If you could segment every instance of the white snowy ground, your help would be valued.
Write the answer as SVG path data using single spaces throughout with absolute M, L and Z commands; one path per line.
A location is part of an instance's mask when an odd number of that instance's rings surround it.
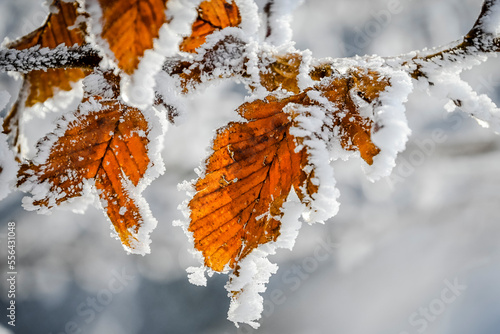
M 180 333 L 415 334 L 498 334 L 500 330 L 500 138 L 459 112 L 447 115 L 441 103 L 416 90 L 411 96 L 406 108 L 412 135 L 406 151 L 400 156 L 393 177 L 372 184 L 365 179 L 356 161 L 334 164 L 341 199 L 340 213 L 325 225 L 303 226 L 293 252 L 282 250 L 272 258 L 281 267 L 268 286 L 261 329 L 254 330 L 246 326 L 237 329 L 226 320 L 228 301 L 223 286 L 227 277 L 213 277 L 206 288 L 192 286 L 187 281 L 184 269 L 195 263 L 187 252 L 187 239 L 179 228 L 172 227 L 171 222 L 181 216 L 176 207 L 186 196 L 175 189 L 178 182 L 196 177 L 193 170 L 205 156 L 205 150 L 215 129 L 234 117 L 232 110 L 243 101 L 242 87 L 227 84 L 211 88 L 191 102 L 190 113 L 181 125 L 168 129 L 164 151 L 167 173 L 154 182 L 144 193 L 159 224 L 152 234 L 152 254 L 143 257 L 126 255 L 119 243 L 109 237 L 109 224 L 101 212 L 91 207 L 83 216 L 60 210 L 48 217 L 21 210 L 21 194 L 15 193 L 0 203 L 0 256 L 5 259 L 6 223 L 10 220 L 17 222 L 18 244 L 18 333 L 61 333 L 73 326 L 85 333 Z M 482 2 L 478 0 L 309 0 L 299 8 L 293 21 L 294 39 L 300 49 L 309 48 L 315 57 L 338 57 L 369 53 L 392 55 L 447 43 L 465 34 L 474 22 Z M 32 29 L 43 19 L 36 0 L 0 0 L 0 36 L 17 36 Z M 500 61 L 494 59 L 466 75 L 476 90 L 500 101 Z M 17 84 L 1 74 L 0 89 L 16 96 Z M 434 130 L 445 131 L 445 138 L 438 143 L 430 141 Z M 0 305 L 3 310 L 7 294 L 1 292 Z

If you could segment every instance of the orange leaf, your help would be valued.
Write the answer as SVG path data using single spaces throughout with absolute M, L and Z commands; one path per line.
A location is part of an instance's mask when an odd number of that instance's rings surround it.
M 80 46 L 84 44 L 84 32 L 85 28 L 80 26 L 73 28 L 79 15 L 78 10 L 79 2 L 65 2 L 61 0 L 55 0 L 52 5 L 58 12 L 51 12 L 43 26 L 33 32 L 14 42 L 8 45 L 9 48 L 13 48 L 21 50 L 36 46 L 54 48 L 61 44 L 63 44 L 69 47 L 76 45 Z M 46 71 L 33 71 L 26 75 L 27 89 L 27 98 L 25 104 L 29 107 L 53 97 L 56 89 L 67 91 L 72 89 L 71 83 L 79 80 L 85 77 L 88 72 L 80 69 L 49 69 Z
M 269 98 L 265 100 L 244 104 L 239 111 L 242 116 L 247 119 L 248 123 L 233 123 L 219 131 L 213 145 L 214 152 L 207 162 L 205 176 L 196 183 L 195 187 L 197 192 L 189 204 L 191 211 L 191 222 L 189 229 L 194 235 L 195 247 L 203 253 L 206 266 L 220 272 L 228 263 L 232 269 L 238 261 L 248 254 L 260 244 L 275 240 L 279 236 L 281 208 L 292 188 L 298 192 L 313 175 L 303 170 L 307 162 L 307 153 L 305 148 L 295 153 L 296 145 L 295 138 L 288 132 L 293 123 L 290 115 L 281 110 L 288 102 Z M 308 181 L 307 195 L 312 195 L 317 189 Z
M 65 129 L 61 126 L 55 131 L 63 135 L 51 134 L 39 143 L 41 153 L 47 141 L 53 141 L 45 162 L 37 164 L 32 162 L 21 166 L 18 185 L 27 184 L 27 189 L 33 193 L 33 206 L 40 208 L 51 208 L 72 198 L 84 195 L 84 180 L 93 180 L 106 211 L 124 245 L 129 249 L 134 249 L 138 241 L 136 235 L 144 220 L 140 209 L 130 195 L 129 190 L 138 184 L 148 168 L 149 162 L 147 145 L 149 141 L 146 136 L 148 132 L 148 125 L 140 110 L 128 106 L 116 99 L 119 79 L 108 74 L 108 84 L 112 84 L 113 98 L 96 95 L 85 96 L 73 120 L 66 125 Z M 35 190 L 39 184 L 45 184 L 45 191 Z
M 119 67 L 129 74 L 133 73 L 145 51 L 153 47 L 153 40 L 158 37 L 160 28 L 166 21 L 165 13 L 167 0 L 98 0 L 102 10 L 102 30 L 101 37 L 108 42 L 109 48 L 113 53 Z
M 232 0 L 206 0 L 201 3 L 198 10 L 198 17 L 193 24 L 191 35 L 185 38 L 184 39 L 180 46 L 180 50 L 187 52 L 194 53 L 196 49 L 204 43 L 206 39 L 206 37 L 216 31 L 229 27 L 236 27 L 241 23 L 241 19 L 238 7 Z

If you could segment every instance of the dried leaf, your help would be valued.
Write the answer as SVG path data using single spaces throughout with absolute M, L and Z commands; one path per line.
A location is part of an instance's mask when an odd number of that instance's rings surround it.
M 8 45 L 9 48 L 13 48 L 21 50 L 37 46 L 50 48 L 54 48 L 59 45 L 63 44 L 69 47 L 77 45 L 80 46 L 84 44 L 85 27 L 81 25 L 74 26 L 79 15 L 78 10 L 79 2 L 67 2 L 60 0 L 55 0 L 52 5 L 54 9 L 49 15 L 43 26 L 33 32 L 14 42 Z M 29 107 L 45 101 L 54 96 L 56 89 L 67 91 L 72 89 L 71 83 L 75 82 L 85 77 L 88 72 L 81 69 L 49 69 L 46 71 L 33 71 L 25 76 L 26 83 L 29 83 L 27 97 L 25 104 Z
M 180 46 L 180 50 L 187 52 L 194 53 L 196 49 L 204 43 L 206 39 L 206 37 L 216 31 L 229 27 L 236 27 L 241 23 L 241 19 L 238 7 L 232 0 L 206 0 L 201 3 L 198 10 L 198 17 L 193 24 L 191 35 L 185 38 L 184 39 Z
M 48 142 L 52 142 L 45 162 L 37 164 L 32 162 L 21 165 L 18 178 L 18 186 L 26 185 L 25 189 L 33 193 L 33 206 L 40 208 L 51 208 L 83 194 L 85 180 L 94 180 L 101 200 L 124 246 L 133 250 L 138 242 L 136 235 L 143 222 L 141 211 L 128 191 L 136 186 L 144 175 L 149 164 L 147 145 L 148 125 L 140 110 L 128 106 L 116 99 L 119 79 L 108 74 L 108 83 L 112 83 L 113 98 L 101 96 L 107 94 L 85 96 L 72 121 L 56 130 L 61 135 L 51 134 L 39 142 L 40 154 L 46 147 Z
M 98 0 L 102 10 L 102 28 L 101 37 L 108 42 L 109 48 L 113 53 L 114 57 L 117 61 L 120 68 L 129 74 L 133 73 L 145 51 L 152 48 L 154 39 L 158 37 L 160 28 L 166 21 L 166 17 L 165 13 L 167 0 Z
M 307 183 L 307 194 L 301 194 L 301 197 L 310 196 L 317 190 L 309 181 L 313 174 L 304 172 L 304 168 L 307 164 L 307 153 L 305 149 L 295 152 L 296 146 L 295 138 L 288 132 L 293 123 L 292 116 L 282 111 L 284 107 L 289 101 L 280 101 L 272 98 L 244 104 L 238 111 L 249 122 L 233 123 L 219 131 L 213 145 L 214 152 L 207 162 L 205 176 L 196 183 L 195 187 L 197 192 L 189 204 L 191 211 L 191 223 L 189 229 L 194 235 L 195 247 L 203 253 L 206 266 L 220 272 L 228 263 L 232 269 L 238 261 L 248 254 L 260 244 L 275 240 L 279 236 L 281 208 L 291 190 L 299 191 Z

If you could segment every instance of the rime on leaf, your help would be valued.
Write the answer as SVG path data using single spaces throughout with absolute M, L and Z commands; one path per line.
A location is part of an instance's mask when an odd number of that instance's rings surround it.
M 244 57 L 244 49 L 245 45 L 243 41 L 229 34 L 215 43 L 193 62 L 187 61 L 182 61 L 172 64 L 165 63 L 164 69 L 172 76 L 177 76 L 180 80 L 180 84 L 183 93 L 187 93 L 191 89 L 196 88 L 198 85 L 211 78 L 223 78 L 244 73 L 244 67 L 243 62 L 231 63 L 226 60 L 228 53 L 233 57 Z
M 358 69 L 350 69 L 346 76 L 335 77 L 328 82 L 317 87 L 326 98 L 338 109 L 334 112 L 329 114 L 334 123 L 328 127 L 332 131 L 337 130 L 343 148 L 350 151 L 359 151 L 361 158 L 365 160 L 369 165 L 373 165 L 373 158 L 381 151 L 371 140 L 372 129 L 376 130 L 383 125 L 376 124 L 373 119 L 373 115 L 364 115 L 360 113 L 359 106 L 353 97 L 357 95 L 360 99 L 374 107 L 379 103 L 378 99 L 380 95 L 390 84 L 388 79 L 381 77 L 377 72 L 371 71 L 365 71 Z
M 36 46 L 43 48 L 55 48 L 59 45 L 63 44 L 68 47 L 76 45 L 80 46 L 84 44 L 85 27 L 81 25 L 74 27 L 78 16 L 78 2 L 65 2 L 61 0 L 55 0 L 52 5 L 57 9 L 57 12 L 51 12 L 43 26 L 18 40 L 8 45 L 9 48 L 21 50 L 27 49 Z M 29 107 L 53 97 L 56 89 L 68 91 L 72 89 L 71 83 L 79 80 L 85 77 L 86 71 L 79 69 L 47 69 L 47 71 L 38 70 L 28 73 L 25 77 L 25 83 L 22 88 L 27 96 L 25 104 Z
M 380 94 L 389 83 L 376 73 L 353 70 L 346 75 L 332 78 L 289 98 L 279 99 L 269 95 L 265 100 L 258 100 L 243 104 L 238 111 L 248 122 L 230 123 L 227 127 L 219 129 L 213 144 L 213 154 L 206 160 L 205 173 L 194 185 L 196 193 L 189 204 L 191 222 L 188 230 L 193 233 L 195 248 L 203 253 L 206 266 L 216 271 L 223 271 L 227 266 L 236 270 L 239 261 L 259 245 L 276 240 L 280 233 L 280 219 L 283 215 L 282 207 L 290 192 L 294 189 L 303 204 L 309 206 L 318 190 L 318 181 L 315 177 L 315 167 L 309 163 L 309 153 L 306 140 L 320 135 L 312 133 L 309 138 L 293 137 L 290 128 L 300 127 L 297 116 L 307 116 L 307 106 L 318 106 L 320 102 L 310 99 L 309 91 L 317 91 L 331 102 L 325 113 L 328 119 L 321 130 L 338 136 L 345 150 L 358 150 L 362 158 L 369 164 L 373 164 L 373 157 L 381 151 L 371 142 L 372 118 L 360 114 L 352 95 L 362 93 L 364 101 L 372 105 L 376 104 Z M 284 111 L 288 105 L 289 112 Z
M 207 36 L 218 30 L 228 27 L 236 27 L 241 23 L 241 19 L 238 7 L 232 0 L 206 0 L 201 3 L 198 10 L 198 16 L 192 26 L 192 34 L 184 39 L 180 46 L 180 50 L 193 53 L 200 46 L 205 42 Z
M 340 141 L 342 148 L 348 151 L 358 151 L 361 157 L 367 164 L 372 165 L 374 157 L 380 153 L 380 149 L 374 144 L 371 137 L 373 132 L 378 130 L 384 126 L 375 122 L 373 111 L 380 103 L 379 99 L 380 95 L 390 85 L 390 81 L 375 71 L 352 68 L 344 74 L 332 73 L 330 69 L 321 66 L 310 71 L 313 79 L 322 77 L 326 72 L 330 76 L 313 87 L 308 88 L 301 93 L 286 99 L 290 102 L 297 103 L 303 106 L 319 106 L 325 109 L 326 119 L 322 131 L 327 133 L 329 138 Z M 330 105 L 324 105 L 309 97 L 309 92 L 319 92 L 321 96 L 327 99 Z M 367 105 L 369 112 L 361 110 L 360 102 Z
M 264 71 L 260 73 L 261 84 L 269 91 L 271 92 L 281 88 L 296 94 L 300 92 L 298 85 L 297 77 L 299 74 L 299 68 L 302 61 L 302 56 L 297 54 L 291 53 L 283 56 L 275 56 L 275 61 L 268 65 Z
M 129 74 L 133 73 L 145 51 L 153 47 L 153 40 L 159 36 L 159 31 L 161 27 L 166 21 L 165 13 L 167 0 L 98 0 L 102 10 L 102 28 L 101 37 L 108 42 L 109 48 L 113 53 L 114 57 L 117 61 L 120 68 Z
M 51 208 L 68 200 L 82 195 L 85 180 L 94 180 L 100 199 L 124 246 L 132 250 L 138 241 L 134 236 L 142 225 L 143 219 L 139 208 L 127 190 L 137 185 L 147 170 L 149 163 L 147 147 L 149 141 L 146 136 L 148 131 L 148 125 L 142 113 L 137 109 L 126 105 L 116 99 L 107 99 L 101 96 L 95 95 L 84 98 L 73 120 L 63 128 L 57 129 L 65 132 L 52 143 L 48 157 L 45 162 L 38 164 L 32 162 L 22 165 L 19 174 L 18 185 L 27 184 L 25 188 L 33 193 L 33 206 L 40 208 Z M 38 144 L 42 147 L 57 135 L 51 134 Z M 41 194 L 35 189 L 40 185 L 45 185 L 47 191 Z M 93 106 L 96 108 L 85 112 L 81 111 Z

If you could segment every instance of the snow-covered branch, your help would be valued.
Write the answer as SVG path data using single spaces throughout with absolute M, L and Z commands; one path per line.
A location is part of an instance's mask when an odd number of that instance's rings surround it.
M 62 46 L 52 49 L 35 47 L 23 50 L 9 49 L 0 50 L 0 72 L 5 71 L 13 71 L 23 73 L 28 73 L 35 70 L 45 70 L 53 68 L 83 68 L 92 69 L 98 66 L 101 58 L 95 50 L 89 47 L 75 47 L 69 48 Z
M 487 54 L 495 53 L 500 51 L 500 0 L 485 0 L 481 12 L 473 27 L 463 39 L 444 47 L 411 54 L 398 58 L 404 62 L 399 64 L 406 68 L 414 79 L 427 77 L 425 68 L 429 65 L 434 68 L 439 67 L 462 60 Z M 195 56 L 183 57 L 167 60 L 163 67 L 167 74 L 182 77 L 184 89 L 190 84 L 198 84 L 211 77 L 238 76 L 251 76 L 251 73 L 246 73 L 244 64 L 248 59 L 243 59 L 241 50 L 245 50 L 245 42 L 238 40 L 234 40 L 234 36 L 207 46 Z M 46 70 L 52 68 L 85 68 L 92 69 L 99 66 L 101 58 L 95 50 L 87 46 L 69 48 L 61 46 L 53 49 L 35 47 L 24 50 L 6 49 L 0 50 L 0 71 L 13 71 L 25 73 L 35 70 Z M 217 61 L 224 59 L 225 74 L 221 75 Z M 266 14 L 270 16 L 274 1 L 269 1 L 265 8 Z M 293 54 L 280 56 L 291 58 Z M 215 60 L 213 66 L 206 66 Z M 202 69 L 196 65 L 205 64 Z M 270 35 L 271 29 L 267 29 Z
M 426 86 L 430 94 L 449 102 L 445 106 L 449 112 L 458 107 L 478 120 L 483 126 L 492 128 L 495 132 L 500 133 L 500 108 L 485 94 L 479 94 L 465 81 L 460 76 L 463 71 L 479 64 L 500 52 L 500 0 L 485 0 L 481 12 L 473 27 L 462 40 L 441 48 L 434 49 L 427 52 L 414 52 L 405 56 L 387 59 L 388 64 L 393 67 L 400 67 L 421 83 Z
M 272 33 L 271 16 L 272 8 L 274 4 L 274 0 L 269 0 L 264 7 L 264 9 L 263 10 L 266 17 L 266 38 L 270 37 Z
M 403 65 L 410 65 L 410 72 L 413 78 L 417 79 L 423 77 L 427 78 L 427 74 L 425 68 L 429 66 L 433 68 L 445 66 L 458 61 L 463 61 L 469 59 L 492 54 L 500 51 L 500 0 L 486 0 L 483 5 L 481 12 L 473 27 L 462 40 L 445 47 L 431 50 L 425 53 L 419 53 Z M 463 62 L 466 68 L 467 62 Z

